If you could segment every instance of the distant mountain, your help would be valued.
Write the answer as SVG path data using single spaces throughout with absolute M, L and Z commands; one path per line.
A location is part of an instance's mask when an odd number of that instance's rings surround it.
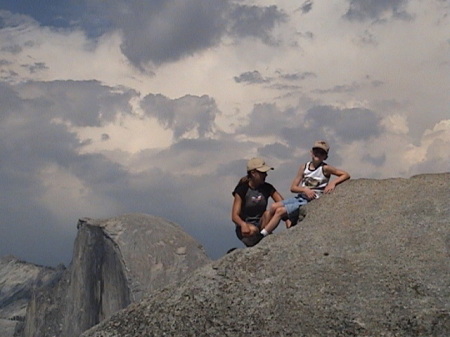
M 185 277 L 194 270 L 210 261 L 200 244 L 182 230 L 180 226 L 161 218 L 143 214 L 127 214 L 119 217 L 108 219 L 81 219 L 78 223 L 78 231 L 74 246 L 74 254 L 71 264 L 64 272 L 59 274 L 58 282 L 41 282 L 42 288 L 34 289 L 30 301 L 30 292 L 20 298 L 18 291 L 12 298 L 14 292 L 10 290 L 10 299 L 19 306 L 18 300 L 22 298 L 20 316 L 23 322 L 21 331 L 16 332 L 16 336 L 35 337 L 78 337 L 82 332 L 131 304 L 141 300 L 147 295 Z M 17 278 L 23 280 L 31 277 L 32 271 L 21 269 Z M 2 269 L 0 275 L 9 274 L 11 269 Z M 28 302 L 26 318 L 23 310 Z M 13 335 L 1 334 L 1 337 L 8 337 Z M 5 310 L 11 310 L 4 305 Z
M 19 331 L 25 320 L 27 306 L 32 297 L 34 292 L 39 288 L 51 285 L 59 280 L 64 270 L 63 266 L 56 268 L 52 268 L 40 266 L 22 261 L 12 256 L 0 257 L 0 336 L 5 337 L 9 337 L 14 335 L 15 331 Z
M 410 179 L 352 180 L 338 186 L 334 192 L 308 204 L 306 218 L 294 228 L 266 237 L 254 248 L 238 249 L 190 274 L 188 278 L 131 305 L 84 333 L 82 337 L 203 336 L 321 336 L 393 336 L 400 337 L 423 336 L 450 336 L 450 173 L 416 176 Z

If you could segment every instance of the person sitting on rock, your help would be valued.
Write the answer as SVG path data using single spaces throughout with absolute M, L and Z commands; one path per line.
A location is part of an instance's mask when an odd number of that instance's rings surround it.
M 270 208 L 269 215 L 270 220 L 260 233 L 265 236 L 273 231 L 278 225 L 281 219 L 288 216 L 292 224 L 296 224 L 300 211 L 300 207 L 315 199 L 319 198 L 322 193 L 328 193 L 333 191 L 337 185 L 349 179 L 350 175 L 345 171 L 334 167 L 324 162 L 328 157 L 330 147 L 326 141 L 321 140 L 314 143 L 311 152 L 312 159 L 308 162 L 300 167 L 297 174 L 292 183 L 290 189 L 292 193 L 298 193 L 295 197 L 273 203 Z M 337 176 L 335 180 L 330 181 L 331 175 Z
M 271 219 L 267 207 L 269 198 L 271 198 L 276 202 L 281 202 L 283 198 L 273 185 L 266 182 L 267 172 L 274 169 L 266 164 L 262 158 L 251 158 L 247 164 L 247 176 L 242 177 L 232 193 L 234 197 L 234 201 L 232 207 L 232 220 L 236 226 L 236 236 L 248 247 L 256 245 L 264 236 L 260 233 Z M 286 226 L 290 226 L 290 220 L 287 220 Z

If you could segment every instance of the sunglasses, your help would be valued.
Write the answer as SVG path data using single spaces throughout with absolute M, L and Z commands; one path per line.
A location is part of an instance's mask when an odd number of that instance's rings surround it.
M 327 154 L 327 152 L 321 149 L 313 149 L 313 154 L 316 156 L 326 156 Z

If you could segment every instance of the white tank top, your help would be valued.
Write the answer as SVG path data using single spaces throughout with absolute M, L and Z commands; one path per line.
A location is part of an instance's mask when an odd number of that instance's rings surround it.
M 316 192 L 316 198 L 318 198 L 323 192 L 325 188 L 329 181 L 329 177 L 326 177 L 323 172 L 323 167 L 326 163 L 322 163 L 319 167 L 314 170 L 309 169 L 311 162 L 307 162 L 305 166 L 304 175 L 302 182 L 302 186 L 307 187 L 311 189 Z

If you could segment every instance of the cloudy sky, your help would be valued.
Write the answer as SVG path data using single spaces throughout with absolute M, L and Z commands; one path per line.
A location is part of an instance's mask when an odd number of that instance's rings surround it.
M 247 159 L 259 155 L 275 168 L 267 178 L 286 197 L 290 197 L 289 187 L 299 165 L 308 160 L 310 148 L 315 139 L 327 139 L 331 145 L 330 164 L 348 170 L 354 178 L 373 178 L 408 177 L 421 173 L 448 172 L 450 167 L 450 0 L 444 0 L 233 0 L 63 0 L 0 0 L 0 256 L 11 254 L 30 262 L 47 265 L 70 262 L 77 221 L 81 217 L 102 218 L 133 212 L 141 212 L 163 217 L 180 225 L 203 245 L 210 257 L 216 259 L 232 247 L 243 247 L 235 237 L 230 217 L 233 187 L 244 173 Z

